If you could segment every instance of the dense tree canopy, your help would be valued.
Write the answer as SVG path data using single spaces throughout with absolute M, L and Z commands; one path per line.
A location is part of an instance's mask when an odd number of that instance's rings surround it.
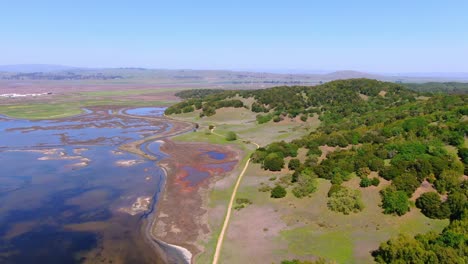
M 403 215 L 411 209 L 410 197 L 423 181 L 428 181 L 438 192 L 421 195 L 416 204 L 426 216 L 433 218 L 450 218 L 452 224 L 440 234 L 427 234 L 414 237 L 402 236 L 394 238 L 383 244 L 374 254 L 376 261 L 382 263 L 464 263 L 468 254 L 466 247 L 467 227 L 466 212 L 468 204 L 467 181 L 463 176 L 468 174 L 468 149 L 465 144 L 468 131 L 468 95 L 423 94 L 407 89 L 404 85 L 365 79 L 334 81 L 312 87 L 298 86 L 273 88 L 249 91 L 214 91 L 198 96 L 203 92 L 195 92 L 185 101 L 166 109 L 166 114 L 187 112 L 199 110 L 202 116 L 214 115 L 220 107 L 246 107 L 241 98 L 253 98 L 254 102 L 249 109 L 257 114 L 257 123 L 277 122 L 287 117 L 306 117 L 317 115 L 321 123 L 318 129 L 290 142 L 274 142 L 263 148 L 259 148 L 252 156 L 253 161 L 261 164 L 264 169 L 276 171 L 281 170 L 285 164 L 284 158 L 296 157 L 300 148 L 307 150 L 305 160 L 289 162 L 288 166 L 292 171 L 292 193 L 299 197 L 305 197 L 315 190 L 315 177 L 331 180 L 332 185 L 329 192 L 329 207 L 333 210 L 350 212 L 360 208 L 358 194 L 340 185 L 355 175 L 361 178 L 361 186 L 378 185 L 379 179 L 369 175 L 374 174 L 391 181 L 391 185 L 381 191 L 381 205 L 385 214 Z M 337 147 L 322 160 L 321 147 Z M 455 90 L 462 86 L 458 84 L 445 84 Z M 429 86 L 412 85 L 415 91 Z M 443 202 L 438 195 L 447 195 L 447 200 Z
M 421 209 L 423 214 L 430 218 L 434 218 L 439 219 L 448 218 L 450 214 L 450 209 L 448 203 L 443 203 L 440 198 L 438 194 L 434 192 L 428 192 L 422 194 L 416 201 L 416 206 Z
M 465 213 L 458 219 L 453 220 L 447 228 L 445 228 L 441 234 L 430 233 L 419 235 L 412 237 L 402 234 L 381 244 L 379 248 L 372 253 L 375 259 L 379 263 L 451 263 L 456 264 L 463 263 L 467 263 L 468 259 L 468 211 L 465 210 Z
M 408 196 L 406 192 L 402 191 L 394 190 L 396 189 L 390 187 L 381 191 L 382 201 L 382 205 L 385 214 L 390 214 L 403 215 L 410 210 L 410 204 L 408 198 Z

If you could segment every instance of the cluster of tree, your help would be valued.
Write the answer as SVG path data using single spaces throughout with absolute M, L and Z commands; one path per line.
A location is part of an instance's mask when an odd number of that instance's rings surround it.
M 358 94 L 350 95 L 345 99 L 338 99 L 343 95 L 331 94 L 321 100 L 328 100 L 327 111 L 321 113 L 322 124 L 317 131 L 290 143 L 298 147 L 302 147 L 308 150 L 306 161 L 298 169 L 296 160 L 290 165 L 290 169 L 294 169 L 293 181 L 297 179 L 304 168 L 310 168 L 318 177 L 328 179 L 336 186 L 347 180 L 355 173 L 361 177 L 361 187 L 380 184 L 378 178 L 367 178 L 371 171 L 378 172 L 379 176 L 392 181 L 391 188 L 382 191 L 382 206 L 385 213 L 400 215 L 405 214 L 410 208 L 409 198 L 425 179 L 432 183 L 439 193 L 457 197 L 460 192 L 459 186 L 464 182 L 461 177 L 468 167 L 468 150 L 463 146 L 468 127 L 466 116 L 468 115 L 467 98 L 461 95 L 435 95 L 424 100 L 416 100 L 417 95 L 400 87 L 385 83 L 380 83 L 372 88 L 372 83 L 364 80 L 362 84 L 364 88 L 357 88 L 359 81 L 347 82 L 340 82 L 336 85 L 344 90 L 343 94 L 357 90 L 367 96 L 367 107 L 373 110 L 368 113 L 360 113 L 358 107 L 348 115 L 340 111 L 339 105 L 333 108 L 334 104 L 343 104 L 343 100 L 356 100 L 357 105 L 361 99 Z M 318 162 L 321 152 L 319 147 L 325 145 L 343 148 L 327 155 L 325 160 Z M 445 145 L 452 145 L 458 149 L 458 157 L 448 152 Z M 324 104 L 317 100 L 317 105 L 323 112 Z M 280 155 L 275 159 L 275 163 L 281 164 Z M 262 105 L 266 105 L 268 98 L 266 94 Z M 335 87 L 334 82 L 326 84 Z M 323 90 L 322 96 L 328 92 Z M 391 89 L 384 89 L 388 85 Z
M 225 90 L 219 89 L 192 89 L 190 90 L 185 90 L 175 93 L 175 95 L 183 99 L 203 98 L 209 95 L 220 93 L 224 91 Z
M 258 122 L 268 122 L 286 117 L 307 116 L 317 114 L 322 123 L 316 131 L 290 142 L 275 142 L 256 151 L 252 156 L 253 161 L 260 163 L 265 170 L 278 171 L 284 168 L 286 158 L 296 158 L 299 147 L 307 149 L 307 157 L 303 163 L 295 159 L 290 160 L 287 167 L 293 171 L 291 178 L 293 194 L 299 197 L 307 196 L 316 189 L 314 182 L 317 177 L 330 180 L 332 185 L 329 191 L 329 207 L 334 210 L 345 212 L 359 211 L 363 207 L 358 194 L 340 185 L 355 175 L 361 176 L 361 186 L 378 185 L 378 178 L 369 178 L 371 171 L 392 182 L 390 186 L 381 191 L 383 213 L 403 215 L 411 209 L 410 198 L 423 181 L 427 181 L 434 186 L 438 194 L 423 194 L 415 203 L 426 216 L 434 218 L 450 218 L 452 223 L 442 234 L 412 238 L 396 239 L 381 247 L 375 255 L 378 262 L 432 262 L 444 255 L 450 260 L 466 254 L 466 221 L 461 218 L 467 207 L 466 180 L 461 176 L 468 171 L 468 149 L 464 146 L 468 128 L 468 104 L 466 95 L 427 94 L 422 99 L 420 93 L 410 90 L 399 84 L 363 79 L 334 81 L 314 87 L 294 86 L 251 91 L 227 91 L 210 95 L 197 99 L 190 99 L 175 108 L 180 109 L 191 106 L 197 109 L 213 107 L 216 102 L 230 100 L 237 96 L 256 99 L 250 110 L 259 113 Z M 320 147 L 325 145 L 337 148 L 322 159 Z M 465 222 L 464 241 L 460 242 L 459 220 Z M 415 250 L 415 255 L 405 259 L 404 246 Z M 275 197 L 287 192 L 275 187 Z M 447 195 L 447 201 L 440 201 L 439 194 Z M 458 155 L 446 149 L 457 150 Z M 421 255 L 420 250 L 429 252 Z
M 463 94 L 468 94 L 468 83 L 450 82 L 439 83 L 437 82 L 431 82 L 427 83 L 408 83 L 402 84 L 406 87 L 412 90 L 420 92 L 433 93 L 440 93 Z
M 260 148 L 255 151 L 252 155 L 252 161 L 256 163 L 260 163 L 264 169 L 272 171 L 279 171 L 284 168 L 285 162 L 284 157 L 296 157 L 298 153 L 298 146 L 292 143 L 287 143 L 282 141 L 280 142 L 276 142 L 271 144 L 266 148 Z
M 196 90 L 192 92 L 186 91 L 178 93 L 178 95 L 191 99 L 190 103 L 196 109 L 200 109 L 202 105 L 210 105 L 214 102 L 227 100 L 238 95 L 244 98 L 249 98 L 253 97 L 256 101 L 252 105 L 251 110 L 258 113 L 274 111 L 274 116 L 278 117 L 281 115 L 295 117 L 302 114 L 305 118 L 310 114 L 315 113 L 320 114 L 322 121 L 332 123 L 345 117 L 355 114 L 359 114 L 366 113 L 378 107 L 383 108 L 387 105 L 398 103 L 400 104 L 410 100 L 415 100 L 414 93 L 397 84 L 381 82 L 375 80 L 363 79 L 353 79 L 335 81 L 316 86 L 284 86 L 258 90 L 245 90 L 227 91 L 211 90 L 203 91 L 204 89 Z M 184 106 L 177 104 L 168 108 L 167 114 L 179 113 Z M 367 100 L 363 99 L 360 95 L 366 96 Z M 381 96 L 381 92 L 385 92 L 385 96 Z
M 211 116 L 216 114 L 216 110 L 221 108 L 228 107 L 240 108 L 245 107 L 242 101 L 237 99 L 216 100 L 216 99 L 210 100 L 212 101 L 205 102 L 201 99 L 196 98 L 192 98 L 171 106 L 166 109 L 165 112 L 166 115 L 186 113 L 192 112 L 196 110 L 201 110 L 200 117 L 207 116 Z
M 463 181 L 455 189 L 451 190 L 446 201 L 442 201 L 439 194 L 434 192 L 423 193 L 416 201 L 416 205 L 427 217 L 441 219 L 446 218 L 450 218 L 450 225 L 443 230 L 440 234 L 432 233 L 422 234 L 412 237 L 405 235 L 400 235 L 380 245 L 379 249 L 373 252 L 373 256 L 378 263 L 468 263 L 468 193 L 467 182 Z M 385 202 L 393 203 L 392 207 L 395 208 L 395 213 L 399 214 L 400 210 L 408 210 L 408 206 L 404 198 L 399 199 L 393 190 L 386 190 L 385 196 L 393 192 L 393 201 L 387 201 L 385 198 Z M 397 191 L 402 197 L 407 194 L 402 191 Z
M 420 234 L 413 237 L 402 234 L 381 244 L 379 248 L 371 253 L 376 261 L 379 263 L 451 263 L 455 264 L 468 262 L 468 211 L 465 206 L 464 212 L 459 217 L 452 219 L 449 225 L 439 234 L 431 232 L 426 234 Z
M 442 201 L 440 195 L 435 192 L 431 192 L 423 193 L 416 201 L 416 206 L 421 209 L 421 212 L 425 215 L 430 218 L 441 219 L 447 218 L 454 219 L 459 219 L 465 209 L 468 208 L 468 190 L 467 181 L 463 181 L 454 189 L 449 193 L 447 199 L 444 201 Z

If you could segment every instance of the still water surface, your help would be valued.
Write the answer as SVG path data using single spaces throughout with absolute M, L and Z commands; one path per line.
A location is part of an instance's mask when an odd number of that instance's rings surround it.
M 29 121 L 0 117 L 0 263 L 74 263 L 90 261 L 108 263 L 153 263 L 155 259 L 154 253 L 144 240 L 141 226 L 146 214 L 140 213 L 131 215 L 126 212 L 139 197 L 150 197 L 157 200 L 158 194 L 164 183 L 164 172 L 152 162 L 135 155 L 118 151 L 119 145 L 151 135 L 168 129 L 169 125 L 159 121 L 125 117 L 107 110 L 86 113 L 82 116 L 59 120 Z M 128 114 L 149 116 L 162 114 L 163 108 L 127 109 Z M 148 151 L 159 158 L 166 157 L 159 150 L 159 142 L 149 142 L 144 146 Z M 132 166 L 127 166 L 129 161 L 133 161 Z M 149 210 L 153 210 L 154 202 Z

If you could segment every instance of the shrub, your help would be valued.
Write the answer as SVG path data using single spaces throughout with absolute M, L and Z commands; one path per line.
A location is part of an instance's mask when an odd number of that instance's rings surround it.
M 459 148 L 458 153 L 458 155 L 463 163 L 466 164 L 468 164 L 468 148 L 466 148 L 462 147 L 464 148 Z
M 461 219 L 464 212 L 468 206 L 468 202 L 467 195 L 461 192 L 456 192 L 449 195 L 447 200 L 446 202 L 451 212 L 450 219 Z
M 245 208 L 245 204 L 238 204 L 234 206 L 234 209 L 238 211 L 244 208 Z
M 405 173 L 401 175 L 396 177 L 392 180 L 392 184 L 396 189 L 400 191 L 404 191 L 407 195 L 408 197 L 412 197 L 411 196 L 414 192 L 421 184 L 418 180 L 416 175 L 415 175 L 411 173 Z
M 371 184 L 374 186 L 378 186 L 380 184 L 380 180 L 376 177 L 375 177 L 371 179 Z
M 330 196 L 334 194 L 333 193 L 337 192 L 344 188 L 346 188 L 342 186 L 337 184 L 332 184 L 330 188 L 327 195 L 328 197 L 332 197 Z
M 271 191 L 271 197 L 274 198 L 281 198 L 285 197 L 287 193 L 285 188 L 279 185 L 276 185 Z
M 364 178 L 368 176 L 371 172 L 371 170 L 367 167 L 362 167 L 361 169 L 360 167 L 356 173 L 357 176 L 361 178 Z
M 400 234 L 399 236 L 381 244 L 378 250 L 373 251 L 372 253 L 377 263 L 438 263 L 438 261 L 431 260 L 431 252 L 426 250 L 421 243 L 414 238 L 404 234 Z M 434 256 L 436 260 L 438 259 Z
M 360 187 L 368 187 L 372 185 L 372 183 L 371 179 L 370 179 L 366 177 L 364 178 L 362 178 L 360 182 Z
M 263 115 L 260 114 L 256 116 L 256 121 L 257 119 L 258 124 L 263 124 L 268 122 L 272 119 L 272 115 L 271 114 Z
M 231 131 L 229 131 L 226 135 L 226 140 L 229 141 L 233 141 L 237 139 L 237 137 L 236 133 L 235 133 Z
M 272 171 L 280 171 L 284 166 L 284 159 L 280 154 L 276 153 L 269 153 L 265 158 L 263 165 L 264 169 L 266 169 Z
M 437 178 L 434 184 L 435 187 L 439 193 L 442 193 L 449 192 L 454 189 L 458 187 L 461 181 L 461 175 L 457 171 L 451 170 L 444 170 Z
M 257 163 L 262 163 L 265 159 L 268 154 L 265 150 L 266 149 L 261 148 L 259 149 L 257 149 L 251 156 L 252 162 Z
M 293 189 L 292 191 L 294 195 L 298 198 L 301 198 L 309 195 L 317 190 L 317 179 L 316 181 L 317 176 L 311 171 L 306 169 L 300 175 L 298 179 L 297 184 Z
M 396 214 L 400 216 L 403 215 L 410 210 L 410 204 L 408 199 L 408 195 L 403 191 L 398 191 L 391 187 L 381 190 L 382 201 L 382 205 L 385 214 Z
M 194 111 L 195 110 L 193 106 L 187 106 L 183 108 L 182 111 L 184 113 L 189 113 Z
M 373 159 L 369 160 L 368 165 L 370 169 L 370 170 L 375 171 L 379 171 L 383 169 L 384 167 L 384 161 L 382 159 L 378 158 L 371 158 Z
M 268 185 L 264 185 L 260 187 L 259 187 L 258 191 L 263 192 L 269 192 L 273 189 Z
M 381 170 L 379 171 L 379 175 L 385 179 L 387 180 L 391 180 L 396 177 L 400 174 L 400 171 L 394 166 L 388 166 L 390 167 L 385 167 Z
M 361 200 L 361 193 L 357 190 L 352 190 L 344 187 L 331 195 L 328 201 L 327 205 L 330 210 L 343 213 L 343 214 L 347 215 L 352 212 L 356 213 L 363 210 L 364 206 Z
M 292 183 L 294 183 L 298 181 L 300 174 L 300 172 L 296 170 L 292 175 L 291 180 Z
M 416 201 L 416 207 L 420 208 L 422 213 L 426 216 L 430 218 L 441 219 L 448 218 L 450 214 L 450 209 L 447 204 L 442 202 L 438 194 L 434 192 L 428 192 L 422 194 Z
M 297 170 L 301 165 L 300 161 L 298 160 L 300 159 L 291 159 L 288 164 L 288 168 L 291 170 Z

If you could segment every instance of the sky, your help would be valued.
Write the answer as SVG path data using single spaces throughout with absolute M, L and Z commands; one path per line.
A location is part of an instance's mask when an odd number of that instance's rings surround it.
M 212 0 L 185 1 L 169 0 L 124 1 L 88 0 L 74 1 L 70 0 L 50 1 L 0 0 L 0 65 L 11 64 L 57 64 L 84 67 L 134 67 L 180 69 L 285 70 L 298 71 L 331 70 L 353 70 L 384 73 L 413 72 L 468 72 L 468 0 L 424 0 L 391 0 L 330 0 L 326 1 L 302 0 L 240 0 L 234 1 Z

